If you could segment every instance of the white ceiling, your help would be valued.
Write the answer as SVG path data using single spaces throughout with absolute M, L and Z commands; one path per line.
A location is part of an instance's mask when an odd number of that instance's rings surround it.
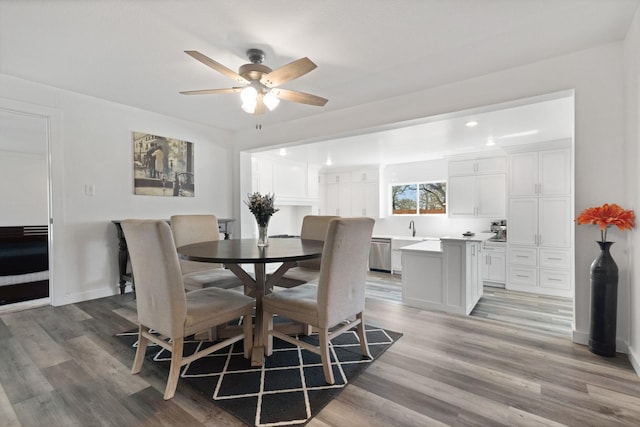
M 421 161 L 471 153 L 498 152 L 515 145 L 532 144 L 573 138 L 574 125 L 574 99 L 570 93 L 564 92 L 537 99 L 523 100 L 506 105 L 488 106 L 484 108 L 399 124 L 395 128 L 309 144 L 299 145 L 259 151 L 259 155 L 301 161 L 336 168 L 358 165 L 383 165 Z M 471 120 L 478 124 L 472 127 L 466 126 Z M 487 145 L 491 141 L 494 145 Z
M 338 0 L 309 1 L 287 0 L 206 1 L 202 0 L 36 0 L 24 1 L 0 0 L 0 73 L 240 133 L 255 126 L 256 118 L 241 111 L 237 94 L 190 96 L 179 95 L 178 91 L 230 87 L 235 82 L 187 56 L 183 50 L 197 50 L 234 70 L 246 62 L 245 50 L 256 47 L 267 52 L 265 63 L 273 69 L 306 55 L 319 67 L 282 87 L 311 93 L 330 99 L 325 108 L 284 102 L 274 111 L 259 118 L 267 126 L 340 110 L 456 81 L 623 39 L 639 0 Z M 439 150 L 448 150 L 436 136 L 444 132 L 463 139 L 466 131 L 454 129 L 451 124 L 428 127 L 419 142 L 437 145 Z M 496 137 L 513 131 L 497 126 L 491 130 Z M 524 124 L 545 129 L 541 123 Z

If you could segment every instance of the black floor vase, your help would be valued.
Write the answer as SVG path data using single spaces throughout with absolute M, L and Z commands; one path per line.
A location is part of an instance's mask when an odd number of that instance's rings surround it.
M 598 242 L 601 250 L 600 255 L 592 262 L 590 272 L 591 294 L 591 313 L 589 339 L 589 350 L 595 354 L 607 357 L 614 357 L 616 352 L 616 334 L 617 302 L 618 268 L 609 251 L 610 247 L 614 242 Z

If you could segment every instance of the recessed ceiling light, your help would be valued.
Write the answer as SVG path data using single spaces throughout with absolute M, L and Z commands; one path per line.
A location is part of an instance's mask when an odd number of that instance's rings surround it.
M 327 166 L 331 166 L 332 165 L 332 161 L 330 157 L 328 157 L 326 163 Z
M 494 141 L 493 137 L 488 137 L 487 139 L 486 146 L 491 146 L 495 145 L 495 141 Z
M 280 148 L 279 153 L 282 156 L 286 156 L 287 154 L 287 152 L 285 148 Z
M 468 121 L 464 124 L 468 127 L 474 127 L 478 125 L 478 122 L 474 120 L 469 120 L 471 121 Z

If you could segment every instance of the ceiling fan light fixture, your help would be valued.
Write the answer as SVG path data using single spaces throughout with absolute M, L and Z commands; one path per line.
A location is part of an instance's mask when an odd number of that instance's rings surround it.
M 252 86 L 248 86 L 242 89 L 240 93 L 240 97 L 242 102 L 241 108 L 246 112 L 252 115 L 256 110 L 258 99 L 258 93 L 256 89 Z
M 266 107 L 271 111 L 272 111 L 279 105 L 280 101 L 270 89 L 263 97 L 263 101 Z

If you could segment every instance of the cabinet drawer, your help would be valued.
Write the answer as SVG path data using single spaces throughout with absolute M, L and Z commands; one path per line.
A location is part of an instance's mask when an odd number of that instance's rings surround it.
M 535 268 L 517 267 L 513 266 L 509 268 L 509 280 L 510 284 L 515 285 L 534 287 L 537 286 L 537 269 Z
M 555 289 L 568 290 L 570 289 L 570 282 L 569 271 L 547 270 L 540 269 L 540 287 L 543 288 Z
M 545 268 L 551 268 L 568 269 L 570 264 L 570 255 L 569 251 L 563 251 L 544 249 L 540 249 L 540 253 L 539 266 Z
M 534 248 L 513 248 L 513 247 L 509 249 L 509 263 L 512 264 L 535 267 L 537 266 L 537 250 Z

